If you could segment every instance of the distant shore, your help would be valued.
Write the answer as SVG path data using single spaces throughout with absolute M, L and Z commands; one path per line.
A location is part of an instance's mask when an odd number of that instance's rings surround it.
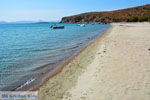
M 150 58 L 149 59 L 150 49 L 150 36 L 149 31 L 150 23 L 112 23 L 112 28 L 107 31 L 104 35 L 96 39 L 95 41 L 91 43 L 73 59 L 65 65 L 61 72 L 59 69 L 60 73 L 53 77 L 44 84 L 39 90 L 39 100 L 78 100 L 130 100 L 128 99 L 137 100 L 148 100 L 150 97 L 150 77 L 149 79 L 150 73 L 150 62 L 149 64 Z

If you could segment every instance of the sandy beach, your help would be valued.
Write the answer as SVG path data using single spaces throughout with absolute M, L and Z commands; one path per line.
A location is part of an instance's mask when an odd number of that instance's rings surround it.
M 39 100 L 150 100 L 150 23 L 114 23 L 110 29 L 102 36 L 97 38 L 95 41 L 90 44 L 79 54 L 69 63 L 64 67 L 62 71 L 47 81 L 39 90 Z

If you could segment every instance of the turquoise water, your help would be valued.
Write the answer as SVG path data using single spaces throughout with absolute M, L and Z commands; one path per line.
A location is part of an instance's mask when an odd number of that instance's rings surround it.
M 9 86 L 9 89 L 11 89 L 18 85 L 22 84 L 27 85 L 23 83 L 25 83 L 29 80 L 31 82 L 38 79 L 39 75 L 42 75 L 39 73 L 46 72 L 44 73 L 49 72 L 68 58 L 73 55 L 77 52 L 83 47 L 91 41 L 97 36 L 101 34 L 105 31 L 110 27 L 109 25 L 95 24 L 96 25 L 87 24 L 86 27 L 81 27 L 76 24 L 63 24 L 65 27 L 65 29 L 52 29 L 48 28 L 53 24 L 0 24 L 0 87 L 1 89 L 5 87 Z

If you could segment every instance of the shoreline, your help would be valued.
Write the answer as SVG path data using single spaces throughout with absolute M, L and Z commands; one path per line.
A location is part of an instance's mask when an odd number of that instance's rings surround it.
M 121 98 L 125 98 L 123 100 L 131 99 L 142 100 L 142 99 L 147 100 L 150 96 L 148 93 L 150 92 L 148 87 L 150 81 L 148 77 L 150 75 L 149 70 L 150 63 L 148 63 L 149 59 L 149 50 L 150 38 L 149 34 L 150 28 L 149 30 L 150 23 L 113 23 L 111 28 L 102 36 L 98 38 L 91 43 L 87 46 L 76 56 L 71 61 L 67 63 L 63 66 L 62 71 L 59 70 L 57 74 L 49 80 L 42 86 L 38 89 L 39 95 L 39 100 L 49 100 L 50 97 L 53 100 L 75 100 L 79 99 L 84 100 L 99 100 L 103 99 L 120 100 Z
M 107 29 L 104 28 L 100 33 L 90 38 L 88 38 L 88 39 L 84 44 L 83 42 L 81 47 L 80 45 L 76 46 L 79 47 L 74 49 L 77 49 L 71 52 L 73 53 L 69 54 L 70 56 L 71 57 L 66 57 L 62 60 L 60 62 L 59 60 L 57 64 L 53 63 L 49 63 L 45 65 L 43 65 L 37 68 L 33 69 L 33 71 L 39 70 L 43 68 L 47 68 L 48 69 L 44 71 L 39 73 L 38 77 L 33 77 L 31 78 L 27 75 L 22 77 L 22 79 L 26 79 L 27 76 L 28 78 L 28 80 L 21 83 L 20 82 L 21 80 L 16 82 L 12 84 L 14 86 L 10 86 L 12 85 L 2 88 L 2 91 L 10 91 L 8 90 L 15 91 L 33 91 L 37 90 L 51 78 L 61 72 L 61 71 L 64 67 L 65 66 L 69 63 L 82 51 L 90 44 L 94 41 L 99 37 L 105 33 L 111 26 L 109 24 Z M 53 66 L 57 65 L 56 66 L 58 67 L 51 67 Z M 68 49 L 72 49 L 74 48 L 70 48 Z
M 49 76 L 45 78 L 44 81 L 43 83 L 42 81 L 42 84 L 34 88 L 30 89 L 30 91 L 37 91 L 38 90 L 52 78 L 56 76 L 57 75 L 62 72 L 63 68 L 73 61 L 76 57 L 80 55 L 80 53 L 81 53 L 88 47 L 92 44 L 98 39 L 100 38 L 101 39 L 107 35 L 110 30 L 111 30 L 113 26 L 111 24 L 107 30 L 103 30 L 105 31 L 101 33 L 103 34 L 100 34 L 93 39 L 94 40 L 89 41 L 89 43 L 86 43 L 85 46 L 81 47 L 80 50 L 79 50 L 73 55 L 69 58 L 63 62 L 61 63 L 63 64 L 58 65 L 54 70 L 53 69 L 51 73 L 53 74 L 47 75 Z
M 32 91 L 39 91 L 44 85 L 48 84 L 48 80 L 49 81 L 53 78 L 54 78 L 61 73 L 66 66 L 68 66 L 68 64 L 72 63 L 79 55 L 80 57 L 80 54 L 84 52 L 87 48 L 89 48 L 94 45 L 97 43 L 95 42 L 102 41 L 107 35 L 108 37 L 108 34 L 112 31 L 113 27 L 110 23 L 110 26 L 105 32 L 104 31 L 102 35 L 98 36 L 84 47 L 78 52 L 75 54 L 76 55 L 67 60 L 62 64 L 60 65 L 56 68 L 54 68 L 56 69 L 51 72 L 54 74 L 50 75 L 49 74 L 49 78 L 48 76 L 45 81 L 42 83 L 43 84 L 37 87 L 30 90 Z

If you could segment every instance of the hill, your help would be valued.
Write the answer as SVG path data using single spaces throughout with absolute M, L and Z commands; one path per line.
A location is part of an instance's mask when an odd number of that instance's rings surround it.
M 128 22 L 126 21 L 130 22 L 145 21 L 150 21 L 150 4 L 145 5 L 131 8 L 117 10 L 113 11 L 99 12 L 92 12 L 80 14 L 72 16 L 67 17 L 63 17 L 61 21 L 61 23 L 103 23 L 120 22 Z

